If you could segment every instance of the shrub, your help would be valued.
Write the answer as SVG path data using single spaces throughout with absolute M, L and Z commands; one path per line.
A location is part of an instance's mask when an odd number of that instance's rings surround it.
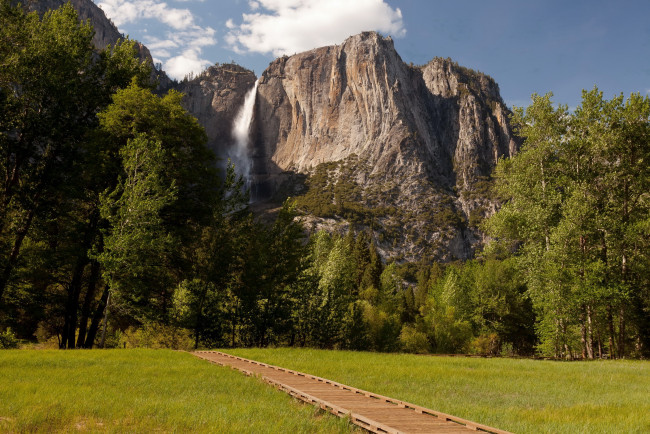
M 469 346 L 469 352 L 473 354 L 488 355 L 498 355 L 500 351 L 500 344 L 498 335 L 495 333 L 491 333 L 487 334 L 482 334 L 472 340 Z
M 415 327 L 408 325 L 403 325 L 399 338 L 402 348 L 405 352 L 423 354 L 430 352 L 430 346 L 427 335 L 423 332 L 417 331 Z
M 13 349 L 18 348 L 18 344 L 19 342 L 12 330 L 8 328 L 2 333 L 0 333 L 0 349 Z
M 188 350 L 192 348 L 194 343 L 189 330 L 177 327 L 153 322 L 148 322 L 139 328 L 129 328 L 120 336 L 120 343 L 122 347 L 129 348 L 148 348 L 157 349 L 164 348 L 178 350 Z

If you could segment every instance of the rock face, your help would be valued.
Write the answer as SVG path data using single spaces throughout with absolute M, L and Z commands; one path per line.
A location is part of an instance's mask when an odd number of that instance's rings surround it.
M 311 219 L 315 226 L 332 226 L 326 217 L 341 221 L 346 209 L 345 195 L 339 192 L 339 204 L 336 197 L 336 185 L 346 185 L 349 202 L 363 205 L 360 214 L 374 217 L 357 219 L 364 226 L 371 226 L 387 255 L 413 259 L 424 252 L 441 259 L 466 258 L 471 256 L 481 235 L 472 226 L 494 206 L 485 196 L 486 182 L 499 157 L 511 155 L 518 148 L 508 125 L 508 110 L 501 99 L 498 86 L 490 77 L 459 66 L 448 59 L 435 59 L 423 66 L 416 67 L 405 64 L 394 49 L 392 40 L 373 32 L 367 32 L 349 38 L 341 45 L 321 48 L 275 60 L 262 75 L 259 86 L 254 131 L 254 172 L 260 185 L 270 192 L 278 190 L 291 174 L 315 174 L 322 165 L 329 165 L 327 170 L 319 170 L 319 186 L 309 185 L 325 192 L 331 187 L 333 209 L 311 197 L 305 204 L 308 212 L 326 207 L 320 218 Z M 381 237 L 394 225 L 404 228 L 402 235 Z M 433 231 L 429 223 L 442 213 L 448 214 Z M 394 210 L 384 214 L 373 211 L 381 207 Z
M 350 38 L 339 46 L 326 47 L 274 61 L 263 74 L 259 84 L 257 117 L 259 133 L 257 141 L 263 152 L 280 170 L 306 171 L 323 162 L 341 160 L 353 154 L 364 155 L 374 167 L 373 173 L 422 172 L 451 186 L 459 173 L 466 180 L 475 175 L 486 175 L 499 156 L 512 152 L 515 147 L 507 125 L 507 110 L 499 95 L 498 85 L 489 77 L 457 66 L 448 59 L 435 59 L 423 67 L 412 67 L 403 63 L 393 46 L 392 40 L 370 31 Z

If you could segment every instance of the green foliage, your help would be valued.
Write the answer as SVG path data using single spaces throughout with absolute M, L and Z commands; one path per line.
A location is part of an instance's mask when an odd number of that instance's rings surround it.
M 609 101 L 604 100 L 601 91 L 583 91 L 583 102 L 572 115 L 564 107 L 554 108 L 550 93 L 542 97 L 533 94 L 533 104 L 526 109 L 516 108 L 512 120 L 517 132 L 526 138 L 521 152 L 514 158 L 500 162 L 495 171 L 497 193 L 507 202 L 486 224 L 487 231 L 502 245 L 502 250 L 515 252 L 520 269 L 524 271 L 530 297 L 537 316 L 536 331 L 540 340 L 538 349 L 541 353 L 558 357 L 624 357 L 630 353 L 632 341 L 643 352 L 650 348 L 650 330 L 647 323 L 648 301 L 647 267 L 650 262 L 647 232 L 643 228 L 650 212 L 650 177 L 647 161 L 650 156 L 650 98 L 633 94 L 625 101 L 622 95 Z
M 164 226 L 162 216 L 164 209 L 172 204 L 176 199 L 178 194 L 175 182 L 168 183 L 164 178 L 167 160 L 165 151 L 160 142 L 155 142 L 142 136 L 129 139 L 126 146 L 120 150 L 125 174 L 114 191 L 100 197 L 102 217 L 107 219 L 112 229 L 104 236 L 104 249 L 97 257 L 104 270 L 104 275 L 111 287 L 127 305 L 142 313 L 135 313 L 135 317 L 151 318 L 163 312 L 170 296 L 167 292 L 172 284 L 174 278 L 166 272 L 170 267 L 166 266 L 178 240 Z
M 375 197 L 376 192 L 371 187 L 365 188 L 357 179 L 359 171 L 369 174 L 369 169 L 365 163 L 353 154 L 345 160 L 318 164 L 307 180 L 307 191 L 302 195 L 295 198 L 298 208 L 312 215 L 327 218 L 340 217 L 356 225 L 375 226 L 379 218 L 397 215 L 398 211 L 394 206 L 387 204 L 386 197 L 381 198 Z
M 466 352 L 468 343 L 472 336 L 472 327 L 468 320 L 463 320 L 457 312 L 455 307 L 438 302 L 434 299 L 429 299 L 422 309 L 424 329 L 435 352 L 448 354 L 453 353 L 461 353 Z
M 188 330 L 171 325 L 167 325 L 155 322 L 146 322 L 138 328 L 131 327 L 121 333 L 117 347 L 128 348 L 170 349 L 175 350 L 189 351 L 193 348 L 194 343 Z
M 370 349 L 372 345 L 370 334 L 370 326 L 367 318 L 364 314 L 364 302 L 360 301 L 349 304 L 349 309 L 344 319 L 343 341 L 341 347 L 345 349 L 356 350 L 360 351 Z
M 0 313 L 0 323 L 13 325 L 23 338 L 31 338 L 39 323 L 47 319 L 60 333 L 62 346 L 84 346 L 82 335 L 75 344 L 75 331 L 78 320 L 88 323 L 97 304 L 96 293 L 101 285 L 87 252 L 99 241 L 98 195 L 114 177 L 100 168 L 108 167 L 97 132 L 97 113 L 110 104 L 110 95 L 133 80 L 148 86 L 149 69 L 136 58 L 133 41 L 124 41 L 97 53 L 91 43 L 93 31 L 88 23 L 79 21 L 77 14 L 69 4 L 40 16 L 35 13 L 26 14 L 22 7 L 12 7 L 8 0 L 0 2 L 0 170 L 8 176 L 0 189 L 0 303 L 4 308 Z M 87 288 L 86 300 L 80 301 Z
M 431 352 L 431 346 L 429 340 L 429 338 L 425 332 L 419 331 L 414 326 L 406 324 L 402 327 L 399 338 L 403 351 L 410 353 L 425 354 Z
M 354 297 L 356 289 L 355 281 L 356 279 L 356 271 L 353 263 L 350 259 L 352 255 L 349 246 L 344 238 L 337 238 L 328 254 L 327 260 L 320 270 L 321 277 L 318 288 L 322 291 L 332 295 L 332 297 L 341 298 Z
M 335 214 L 335 205 L 332 203 L 334 199 L 332 182 L 329 180 L 330 172 L 337 168 L 336 163 L 328 163 L 324 164 L 319 164 L 316 168 L 314 172 L 309 178 L 307 182 L 308 190 L 305 195 L 298 197 L 297 202 L 298 206 L 305 209 L 308 213 L 323 217 L 333 217 Z
M 299 337 L 300 345 L 312 345 L 323 348 L 333 348 L 394 350 L 398 348 L 396 344 L 400 326 L 393 313 L 387 313 L 374 307 L 383 299 L 379 294 L 378 285 L 382 267 L 380 259 L 374 246 L 369 241 L 367 234 L 360 233 L 355 236 L 351 231 L 345 238 L 320 231 L 312 235 L 309 245 L 310 255 L 306 258 L 307 266 L 294 286 L 294 290 L 299 296 L 298 320 L 294 324 L 294 334 Z
M 7 328 L 4 332 L 0 333 L 0 349 L 13 349 L 18 348 L 18 344 L 19 342 L 16 336 L 10 328 Z
M 482 334 L 474 338 L 470 343 L 468 349 L 469 353 L 474 354 L 485 355 L 489 355 L 493 356 L 501 354 L 500 349 L 499 336 L 495 333 L 491 333 L 487 334 Z M 504 355 L 511 355 L 513 354 L 507 353 Z
M 356 224 L 371 225 L 374 218 L 385 214 L 382 207 L 368 205 L 364 199 L 364 188 L 356 181 L 356 173 L 363 164 L 353 155 L 346 160 L 335 162 L 322 163 L 317 166 L 307 181 L 307 192 L 297 198 L 297 206 L 310 214 L 326 218 L 338 216 Z
M 176 320 L 185 326 L 194 328 L 197 346 L 208 309 L 214 322 L 221 308 L 216 308 L 214 278 L 224 281 L 206 266 L 199 271 L 194 265 L 211 253 L 203 249 L 196 249 L 197 243 L 214 236 L 224 238 L 228 231 L 216 236 L 212 229 L 223 229 L 230 223 L 224 214 L 237 212 L 244 198 L 235 192 L 240 185 L 229 168 L 225 182 L 220 182 L 214 166 L 214 155 L 205 147 L 206 137 L 204 130 L 181 106 L 181 94 L 171 92 L 161 98 L 133 83 L 129 87 L 116 93 L 110 106 L 99 115 L 102 131 L 109 139 L 109 145 L 119 150 L 117 161 L 121 167 L 117 185 L 100 197 L 102 215 L 109 223 L 102 252 L 97 256 L 104 269 L 104 276 L 117 296 L 114 301 L 138 321 L 155 320 L 167 324 L 177 312 L 169 311 L 176 300 L 173 293 L 189 290 L 192 299 L 185 308 L 193 311 Z
M 224 344 L 227 331 L 227 321 L 234 296 L 229 290 L 222 290 L 212 281 L 205 281 L 198 278 L 190 280 L 184 280 L 173 292 L 173 309 L 172 316 L 174 325 L 194 331 L 194 348 L 198 347 L 200 343 L 206 345 Z
M 507 348 L 508 354 L 525 355 L 531 354 L 535 339 L 531 304 L 526 294 L 526 286 L 514 260 L 489 259 L 452 265 L 443 269 L 440 264 L 398 264 L 394 261 L 384 268 L 374 246 L 366 234 L 350 232 L 344 237 L 320 231 L 311 236 L 301 275 L 291 286 L 288 304 L 295 303 L 290 327 L 284 341 L 292 345 L 363 350 L 455 353 L 469 351 L 480 353 L 487 351 L 494 355 Z M 482 336 L 493 336 L 492 346 L 482 345 Z
M 177 197 L 166 211 L 166 220 L 179 231 L 185 226 L 190 231 L 195 223 L 204 223 L 211 217 L 214 202 L 222 197 L 216 192 L 219 182 L 214 163 L 214 154 L 206 147 L 207 137 L 203 129 L 195 118 L 187 113 L 181 104 L 182 94 L 171 91 L 161 98 L 133 82 L 130 86 L 115 93 L 112 98 L 112 104 L 103 112 L 99 114 L 102 130 L 109 135 L 114 144 L 121 147 L 126 145 L 129 140 L 145 134 L 148 139 L 159 143 L 165 153 L 164 158 L 161 162 L 165 167 L 164 174 L 168 183 L 174 182 L 178 191 Z M 191 236 L 186 230 L 183 236 Z
M 526 293 L 527 287 L 514 259 L 499 260 L 495 259 L 471 260 L 463 264 L 452 264 L 443 271 L 440 266 L 434 266 L 429 272 L 429 278 L 425 281 L 426 274 L 421 276 L 419 286 L 425 285 L 428 289 L 429 297 L 420 309 L 423 319 L 419 327 L 428 331 L 434 349 L 439 352 L 454 352 L 468 350 L 479 352 L 483 351 L 480 341 L 482 336 L 495 336 L 491 353 L 500 353 L 502 347 L 507 346 L 514 354 L 525 355 L 532 354 L 532 348 L 535 343 L 535 335 L 533 326 L 534 318 L 530 301 Z M 472 338 L 478 339 L 473 344 L 469 345 Z

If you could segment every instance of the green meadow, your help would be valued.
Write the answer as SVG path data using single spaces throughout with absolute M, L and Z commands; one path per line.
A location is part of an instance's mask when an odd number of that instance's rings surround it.
M 650 433 L 650 361 L 610 361 L 568 362 L 524 359 L 444 357 L 411 355 L 281 348 L 277 349 L 248 349 L 226 350 L 230 353 L 331 379 L 355 387 L 392 397 L 498 428 L 518 433 L 575 433 L 579 432 L 602 433 Z
M 353 429 L 345 420 L 324 413 L 312 406 L 303 404 L 263 383 L 233 370 L 216 366 L 186 353 L 167 350 L 96 350 L 90 351 L 0 350 L 0 432 L 242 432 L 313 433 L 348 432 Z M 560 432 L 631 433 L 650 432 L 650 363 L 643 361 L 564 362 L 520 359 L 445 357 L 282 348 L 278 349 L 235 349 L 227 352 L 320 376 L 516 433 Z
M 186 353 L 163 350 L 131 350 L 53 351 L 3 350 L 0 354 L 0 432 L 147 432 L 282 433 L 323 433 L 350 432 L 350 427 L 346 420 L 329 416 L 312 406 L 307 406 L 255 379 L 249 378 L 234 370 L 217 366 Z

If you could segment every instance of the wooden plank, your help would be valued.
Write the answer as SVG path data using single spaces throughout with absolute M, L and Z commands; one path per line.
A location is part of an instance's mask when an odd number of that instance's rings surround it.
M 509 434 L 508 432 L 412 404 L 359 389 L 319 377 L 215 351 L 199 351 L 194 353 L 196 356 L 217 364 L 238 369 L 247 375 L 260 377 L 262 380 L 295 397 L 341 417 L 349 417 L 351 422 L 371 432 L 380 433 L 423 433 L 430 432 L 441 433 L 445 432 L 452 433 L 474 431 L 480 431 L 498 434 Z

